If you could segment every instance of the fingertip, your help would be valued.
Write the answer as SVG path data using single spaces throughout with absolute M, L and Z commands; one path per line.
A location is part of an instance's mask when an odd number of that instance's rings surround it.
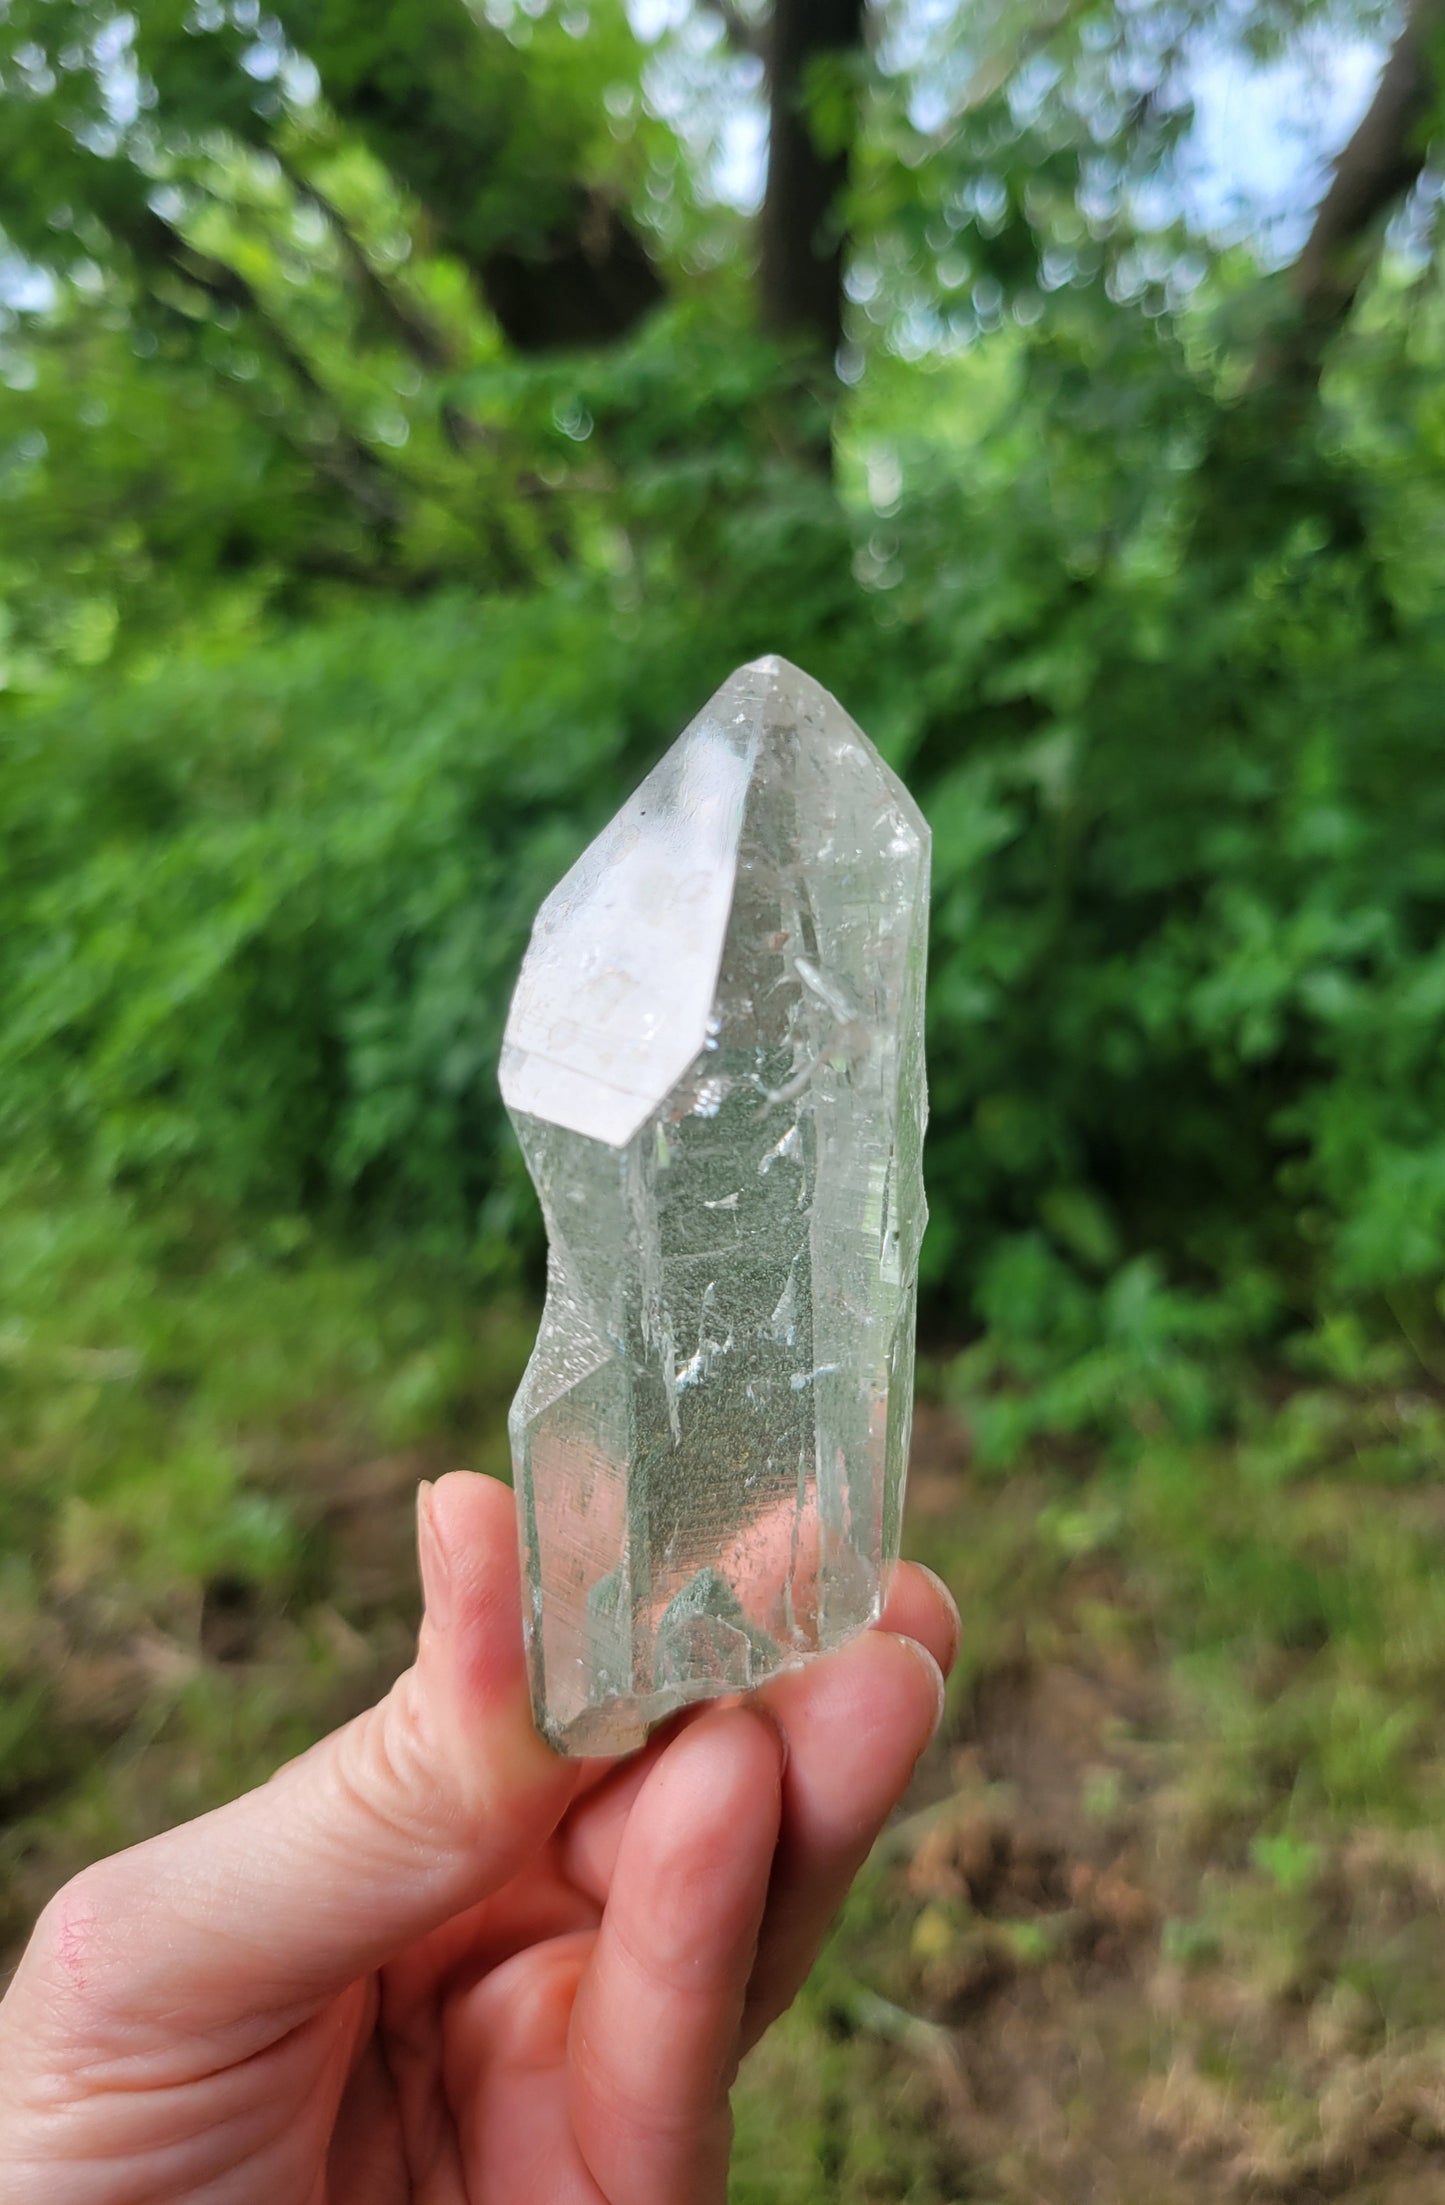
M 513 1490 L 499 1480 L 470 1471 L 451 1471 L 429 1484 L 424 1480 L 424 1508 L 452 1571 L 462 1580 L 494 1564 L 505 1562 L 516 1575 L 516 1520 Z
M 626 1820 L 608 1901 L 608 1917 L 625 1946 L 666 1984 L 720 1982 L 738 1972 L 740 1951 L 750 1948 L 765 1899 L 782 1813 L 782 1747 L 776 1726 L 752 1707 L 712 1711 L 675 1738 L 650 1770 Z
M 419 1510 L 420 1541 L 429 1620 L 462 1638 L 471 1657 L 486 1645 L 498 1676 L 520 1677 L 524 1668 L 520 1580 L 513 1495 L 497 1481 L 468 1471 L 445 1474 L 422 1495 Z M 441 1599 L 434 1597 L 433 1584 L 440 1589 Z
M 533 1722 L 522 1622 L 522 1605 L 514 1495 L 500 1480 L 459 1470 L 445 1474 L 420 1495 L 419 1534 L 427 1607 L 414 1690 L 450 1703 L 455 1712 L 459 1745 L 485 1721 L 494 1776 L 503 1790 L 529 1796 L 539 1783 L 552 1788 L 565 1770 L 571 1792 L 581 1772 L 580 1762 L 563 1760 L 538 1733 Z
M 912 1566 L 935 1592 L 947 1629 L 944 1651 L 935 1656 L 945 1677 L 950 1673 L 957 1659 L 962 1640 L 962 1620 L 957 1601 L 949 1585 L 939 1574 L 926 1564 L 914 1563 Z
M 930 1649 L 911 1635 L 876 1626 L 833 1653 L 772 1681 L 763 1695 L 791 1744 L 780 1843 L 744 2032 L 748 2045 L 794 1996 L 849 1883 L 902 1796 L 938 1724 L 943 1702 L 942 1670 Z M 939 1613 L 930 1588 L 928 1602 Z
M 827 1767 L 840 1783 L 846 1783 L 845 1770 L 887 1765 L 899 1787 L 935 1732 L 942 1710 L 942 1672 L 932 1652 L 909 1633 L 876 1626 L 838 1650 L 770 1682 L 759 1698 L 782 1729 L 796 1760 L 807 1743 L 810 1763 Z M 820 1762 L 818 1741 L 828 1742 Z
M 600 2192 L 649 2205 L 680 2199 L 722 2198 L 726 2175 L 726 2094 L 737 2061 L 739 2029 L 773 1872 L 782 1810 L 782 1742 L 772 1722 L 753 1705 L 713 1707 L 669 1740 L 644 1782 L 625 1825 L 592 1960 L 580 1984 L 570 2032 L 570 2107 L 577 2140 Z
M 911 1638 L 927 1648 L 940 1670 L 947 1676 L 957 1658 L 962 1632 L 959 1610 L 949 1587 L 934 1571 L 914 1561 L 899 1564 L 890 1585 L 879 1622 L 881 1630 Z
M 771 1713 L 754 1702 L 709 1711 L 679 1731 L 662 1752 L 643 1789 L 653 1795 L 665 1795 L 668 1809 L 682 1820 L 693 1819 L 702 1827 L 727 1814 L 730 1803 L 752 1806 L 771 1794 L 780 1800 L 785 1748 L 783 1733 Z
M 941 1724 L 946 1706 L 946 1678 L 943 1668 L 928 1647 L 915 1637 L 901 1633 L 877 1633 L 876 1636 L 886 1638 L 903 1650 L 923 1673 L 932 1706 L 932 1720 L 924 1744 L 931 1742 Z
M 731 1889 L 733 1909 L 760 1905 L 782 1815 L 782 1744 L 776 1724 L 751 1705 L 710 1712 L 678 1735 L 661 1755 L 641 1789 L 630 1818 L 634 1867 L 644 1858 L 649 1864 L 645 1879 L 656 1903 L 663 1890 L 692 1893 L 673 1932 L 678 1943 L 698 1934 L 702 1917 L 693 1910 L 727 1908 L 726 1893 Z

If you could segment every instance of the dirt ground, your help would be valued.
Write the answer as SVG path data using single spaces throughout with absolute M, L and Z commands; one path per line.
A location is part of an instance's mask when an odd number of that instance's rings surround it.
M 1114 1552 L 1086 1552 L 1031 1580 L 1039 1495 L 1028 1480 L 976 1483 L 960 1426 L 924 1404 L 911 1489 L 909 1545 L 953 1576 L 964 1604 L 965 1659 L 944 1726 L 797 2013 L 747 2070 L 739 2097 L 739 2199 L 746 2205 L 953 2205 L 1193 2205 L 1233 2199 L 1414 2205 L 1445 2197 L 1445 2036 L 1440 2032 L 1445 1851 L 1420 1832 L 1358 1818 L 1312 1838 L 1260 1840 L 1229 1741 L 1178 1683 L 1156 1590 Z M 218 1577 L 161 1625 L 57 1583 L 22 1652 L 26 1673 L 45 1682 L 62 1751 L 11 1779 L 0 1846 L 0 1928 L 13 1951 L 47 1892 L 82 1859 L 255 1778 L 279 1753 L 370 1699 L 403 1661 L 415 1612 L 410 1503 L 417 1478 L 446 1468 L 446 1453 L 418 1448 L 361 1460 L 321 1439 L 287 1474 L 307 1496 L 309 1593 L 278 1612 L 242 1578 Z M 1263 1699 L 1290 1687 L 1289 1662 L 1253 1677 Z
M 888 2042 L 887 2066 L 913 2070 L 916 2113 L 938 2140 L 925 2191 L 871 2181 L 858 2196 L 1008 2201 L 1008 2205 L 1182 2205 L 1234 2199 L 1415 2205 L 1445 2197 L 1445 2041 L 1439 2034 L 1445 1853 L 1414 1835 L 1364 1826 L 1339 1847 L 1276 1857 L 1247 1849 L 1208 1785 L 1201 1799 L 1191 1780 L 1218 1749 L 1172 1686 L 1153 1619 L 1117 1563 L 1090 1559 L 1060 1577 L 1043 1633 L 1020 1628 L 967 1678 L 901 1816 L 874 1856 L 872 1897 L 847 1918 L 829 1961 L 853 1985 L 840 1996 L 839 2026 Z M 927 1556 L 1002 1505 L 997 1489 L 973 1491 L 960 1430 L 925 1407 L 914 1460 L 909 1545 Z M 1420 1977 L 1415 2016 L 1400 2013 L 1400 1971 Z M 1370 1973 L 1388 1972 L 1394 1997 L 1371 1998 Z

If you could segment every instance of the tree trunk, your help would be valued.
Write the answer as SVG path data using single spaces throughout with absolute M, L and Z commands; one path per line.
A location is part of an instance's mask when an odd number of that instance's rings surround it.
M 1255 382 L 1306 397 L 1317 385 L 1328 345 L 1344 324 L 1376 260 L 1388 218 L 1415 185 L 1425 166 L 1438 105 L 1445 33 L 1445 0 L 1413 0 L 1401 33 L 1386 62 L 1369 109 L 1337 159 L 1308 238 L 1288 276 L 1292 310 L 1287 326 L 1271 333 L 1257 362 Z
M 663 296 L 663 284 L 640 237 L 620 210 L 578 178 L 556 128 L 536 112 L 537 95 L 521 51 L 457 0 L 376 0 L 364 15 L 326 0 L 278 0 L 276 11 L 289 37 L 316 65 L 328 102 L 427 212 L 440 242 L 467 267 L 508 340 L 521 352 L 606 344 L 625 336 Z
M 804 339 L 831 367 L 841 339 L 844 242 L 837 204 L 848 174 L 850 128 L 822 143 L 807 110 L 817 71 L 831 64 L 845 70 L 862 50 L 865 0 L 775 0 L 768 42 L 770 65 L 770 140 L 767 188 L 761 223 L 760 307 L 764 326 L 776 336 Z
M 1425 166 L 1435 108 L 1439 45 L 1445 32 L 1445 0 L 1412 0 L 1403 28 L 1382 71 L 1371 106 L 1336 160 L 1304 247 L 1283 279 L 1286 297 L 1257 349 L 1248 383 L 1238 402 L 1220 408 L 1196 476 L 1196 506 L 1189 532 L 1189 558 L 1240 570 L 1306 519 L 1335 548 L 1361 553 L 1365 585 L 1374 595 L 1378 627 L 1388 633 L 1394 612 L 1375 565 L 1356 469 L 1320 444 L 1315 425 L 1320 377 L 1329 345 L 1341 329 L 1377 260 L 1389 217 L 1419 178 Z

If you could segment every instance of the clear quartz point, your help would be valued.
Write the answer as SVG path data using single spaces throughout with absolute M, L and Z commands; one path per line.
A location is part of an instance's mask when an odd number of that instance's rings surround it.
M 538 1339 L 510 1416 L 526 1582 L 526 1625 L 538 1727 L 563 1752 L 611 1755 L 635 1747 L 656 1720 L 689 1701 L 747 1689 L 854 1635 L 874 1618 L 897 1546 L 912 1406 L 917 1253 L 926 1217 L 920 1162 L 927 1101 L 922 1043 L 930 833 L 907 790 L 829 693 L 788 662 L 769 656 L 733 674 L 541 907 L 511 1005 L 500 1086 L 543 1206 L 549 1240 L 548 1291 Z

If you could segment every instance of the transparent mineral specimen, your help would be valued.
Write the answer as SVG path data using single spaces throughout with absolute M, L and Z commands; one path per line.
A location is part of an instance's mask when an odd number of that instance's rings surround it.
M 898 1536 L 912 1404 L 916 1261 L 926 1215 L 920 1164 L 926 1105 L 922 1032 L 928 898 L 929 830 L 902 784 L 829 694 L 791 664 L 772 656 L 742 668 L 721 689 L 541 907 L 510 1011 L 501 1086 L 543 1205 L 551 1250 L 546 1310 L 511 1421 L 529 1602 L 528 1639 L 538 1725 L 562 1751 L 595 1755 L 630 1750 L 657 1719 L 688 1701 L 747 1688 L 855 1634 L 875 1616 Z

